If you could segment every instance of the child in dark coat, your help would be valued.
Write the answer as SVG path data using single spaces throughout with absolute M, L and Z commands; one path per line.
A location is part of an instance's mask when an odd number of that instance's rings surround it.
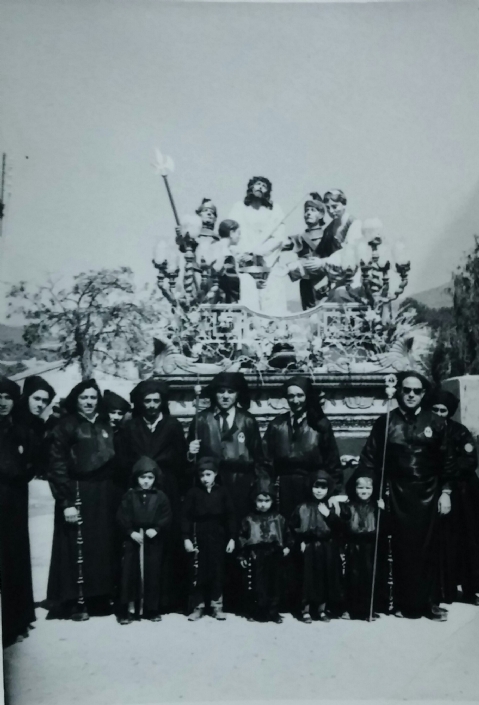
M 274 509 L 274 486 L 269 478 L 258 480 L 251 494 L 255 509 L 242 520 L 239 537 L 240 551 L 240 562 L 246 573 L 246 614 L 249 621 L 272 621 L 279 624 L 283 621 L 278 610 L 280 596 L 281 574 L 283 566 L 283 557 L 290 553 L 290 534 L 284 518 Z
M 369 619 L 371 607 L 372 586 L 375 546 L 379 509 L 384 509 L 384 501 L 375 499 L 373 475 L 365 469 L 355 472 L 349 483 L 350 502 L 341 506 L 341 518 L 344 523 L 346 536 L 345 567 L 345 585 L 347 614 L 342 616 L 349 616 L 354 619 Z M 385 535 L 378 547 L 374 602 L 374 609 L 385 609 L 386 597 L 386 564 Z M 380 615 L 374 610 L 371 618 L 375 619 Z M 385 528 L 383 512 L 382 528 Z
M 311 475 L 311 499 L 297 506 L 291 518 L 291 527 L 296 540 L 296 549 L 302 559 L 300 563 L 302 583 L 301 590 L 301 618 L 304 623 L 312 623 L 312 613 L 321 621 L 330 622 L 329 608 L 342 602 L 342 570 L 338 538 L 341 521 L 333 508 L 329 508 L 327 502 L 333 487 L 333 481 L 326 471 L 320 470 Z
M 205 457 L 198 461 L 197 468 L 199 486 L 192 487 L 186 494 L 182 510 L 182 519 L 181 524 L 185 549 L 192 557 L 191 571 L 190 614 L 188 620 L 195 621 L 203 616 L 208 597 L 214 618 L 224 621 L 223 599 L 225 553 L 233 553 L 235 546 L 236 522 L 234 509 L 231 497 L 224 487 L 216 483 L 218 464 L 215 458 Z
M 153 621 L 161 621 L 160 606 L 163 550 L 166 531 L 172 520 L 172 513 L 168 498 L 160 488 L 162 474 L 155 461 L 147 457 L 142 457 L 134 464 L 132 472 L 132 488 L 125 493 L 117 513 L 117 519 L 125 536 L 123 546 L 120 587 L 120 624 L 131 624 L 133 612 L 139 615 L 142 611 L 144 617 Z

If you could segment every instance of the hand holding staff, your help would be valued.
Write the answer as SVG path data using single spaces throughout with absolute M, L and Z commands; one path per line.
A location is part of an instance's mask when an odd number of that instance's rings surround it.
M 379 493 L 379 501 L 382 501 L 383 496 L 385 469 L 386 456 L 390 413 L 391 409 L 391 402 L 396 390 L 397 380 L 396 375 L 392 374 L 387 376 L 385 380 L 387 399 L 386 423 L 382 462 Z M 373 621 L 374 607 L 374 599 L 377 565 L 379 537 L 380 519 L 380 511 L 377 513 L 376 532 L 374 552 L 373 567 L 369 621 Z

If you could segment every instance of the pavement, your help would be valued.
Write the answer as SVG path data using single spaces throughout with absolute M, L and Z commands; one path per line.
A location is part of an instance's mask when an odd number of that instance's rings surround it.
M 46 610 L 38 607 L 36 627 L 27 639 L 5 650 L 5 673 L 8 702 L 15 705 L 123 705 L 158 703 L 219 702 L 296 701 L 341 700 L 476 701 L 479 693 L 479 607 L 457 603 L 449 607 L 449 620 L 445 623 L 434 623 L 428 620 L 401 620 L 392 616 L 382 617 L 374 623 L 334 620 L 330 623 L 302 624 L 286 614 L 283 625 L 251 623 L 231 615 L 224 623 L 207 617 L 191 624 L 181 614 L 166 615 L 160 623 L 142 622 L 120 627 L 114 617 L 93 618 L 83 623 L 45 620 Z M 31 484 L 31 536 L 35 599 L 40 603 L 45 597 L 52 536 L 53 503 L 46 483 L 34 480 Z

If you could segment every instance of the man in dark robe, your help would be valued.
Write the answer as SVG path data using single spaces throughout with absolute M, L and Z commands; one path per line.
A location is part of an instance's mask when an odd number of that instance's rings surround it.
M 398 374 L 397 408 L 390 413 L 386 438 L 386 414 L 379 417 L 374 424 L 370 435 L 362 452 L 357 472 L 359 477 L 363 469 L 373 471 L 376 478 L 380 478 L 385 450 L 385 478 L 388 495 L 390 529 L 392 538 L 392 549 L 395 616 L 415 617 L 426 616 L 435 621 L 445 621 L 448 614 L 434 603 L 436 588 L 434 582 L 437 576 L 438 549 L 437 542 L 437 519 L 439 514 L 447 514 L 450 510 L 450 482 L 454 461 L 447 439 L 445 423 L 422 405 L 430 384 L 421 374 L 411 371 Z
M 292 250 L 298 258 L 288 264 L 288 276 L 293 281 L 299 280 L 301 301 L 303 310 L 312 308 L 327 296 L 329 288 L 329 284 L 322 260 L 332 254 L 342 246 L 335 240 L 332 231 L 326 235 L 324 228 L 324 220 L 326 212 L 325 206 L 319 194 L 314 191 L 304 205 L 304 218 L 306 225 L 306 229 L 302 234 L 290 236 L 287 243 L 283 246 L 283 251 Z
M 199 413 L 191 423 L 188 436 L 189 446 L 189 459 L 193 465 L 203 457 L 213 458 L 218 462 L 219 472 L 219 482 L 225 487 L 232 499 L 238 522 L 248 513 L 250 490 L 257 478 L 266 474 L 261 437 L 256 420 L 247 410 L 250 404 L 249 391 L 246 380 L 241 373 L 230 373 L 224 372 L 218 374 L 210 383 L 204 392 L 210 397 L 210 406 Z M 225 605 L 228 611 L 240 611 L 241 585 L 241 574 L 237 560 L 227 560 L 226 567 Z
M 454 469 L 451 498 L 451 513 L 441 518 L 440 525 L 441 553 L 441 599 L 446 602 L 454 602 L 458 596 L 458 584 L 462 589 L 462 599 L 479 606 L 479 479 L 476 473 L 478 462 L 477 447 L 473 436 L 467 427 L 452 419 L 459 405 L 459 400 L 453 393 L 443 390 L 436 390 L 431 400 L 432 413 L 446 419 L 447 431 L 454 458 Z
M 130 397 L 133 407 L 132 418 L 124 422 L 120 430 L 120 443 L 124 475 L 129 477 L 134 464 L 142 457 L 148 457 L 155 461 L 162 472 L 164 480 L 163 489 L 170 502 L 173 515 L 172 523 L 165 538 L 162 595 L 162 610 L 179 607 L 184 596 L 181 592 L 181 588 L 186 589 L 185 561 L 181 538 L 179 513 L 180 509 L 180 498 L 185 489 L 186 452 L 187 448 L 182 426 L 178 420 L 170 414 L 168 402 L 168 384 L 155 378 L 141 381 L 132 391 Z
M 264 437 L 267 456 L 272 463 L 278 489 L 279 511 L 288 521 L 296 506 L 307 499 L 310 489 L 310 475 L 320 469 L 324 469 L 333 480 L 331 500 L 335 505 L 338 497 L 344 499 L 342 470 L 339 453 L 332 428 L 321 407 L 318 394 L 314 392 L 313 385 L 308 378 L 297 376 L 287 381 L 284 386 L 284 393 L 291 411 L 279 415 L 270 422 Z
M 115 513 L 117 512 L 125 492 L 129 489 L 131 469 L 130 467 L 125 468 L 125 464 L 122 460 L 123 454 L 120 429 L 124 420 L 126 415 L 130 412 L 131 406 L 123 397 L 110 390 L 105 390 L 103 397 L 104 409 L 108 415 L 113 432 L 115 454 L 111 461 L 112 469 L 112 499 Z M 120 532 L 116 532 L 115 543 L 115 596 L 118 597 L 120 588 L 121 558 L 122 552 L 123 538 Z
M 101 394 L 95 380 L 86 380 L 75 386 L 65 401 L 66 416 L 59 420 L 52 433 L 48 477 L 53 496 L 56 500 L 53 541 L 47 598 L 53 605 L 49 617 L 70 617 L 75 621 L 84 621 L 92 614 L 111 614 L 111 599 L 114 593 L 115 563 L 115 537 L 116 531 L 112 459 L 114 455 L 113 431 L 103 407 Z
M 194 463 L 202 457 L 213 457 L 219 461 L 219 478 L 232 497 L 238 519 L 246 515 L 249 509 L 249 494 L 252 486 L 256 479 L 264 474 L 264 458 L 261 438 L 257 421 L 248 410 L 250 404 L 248 384 L 242 373 L 230 373 L 224 372 L 216 375 L 205 390 L 210 399 L 210 406 L 199 413 L 190 426 L 188 437 L 190 462 Z
M 28 524 L 28 483 L 32 476 L 32 468 L 29 462 L 29 432 L 14 419 L 12 412 L 20 397 L 20 388 L 16 383 L 4 377 L 0 377 L 0 581 L 2 604 L 2 637 L 4 647 L 11 645 L 17 638 L 28 636 L 28 628 L 35 619 Z

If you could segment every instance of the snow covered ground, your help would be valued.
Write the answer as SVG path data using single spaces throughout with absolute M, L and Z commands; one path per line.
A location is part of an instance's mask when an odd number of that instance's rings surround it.
M 45 621 L 46 611 L 38 607 L 36 628 L 27 639 L 5 650 L 5 664 L 9 702 L 13 705 L 123 705 L 155 703 L 262 701 L 370 700 L 375 699 L 409 700 L 476 700 L 479 692 L 479 608 L 457 603 L 451 607 L 448 623 L 434 623 L 424 619 L 413 621 L 384 617 L 374 623 L 337 621 L 305 625 L 286 615 L 283 625 L 253 623 L 231 616 L 223 624 L 208 617 L 191 624 L 181 615 L 166 615 L 161 623 L 142 622 L 122 627 L 111 617 L 91 619 L 84 623 Z M 42 601 L 45 597 L 51 543 L 53 505 L 46 482 L 34 481 L 31 485 L 31 539 L 36 601 Z

